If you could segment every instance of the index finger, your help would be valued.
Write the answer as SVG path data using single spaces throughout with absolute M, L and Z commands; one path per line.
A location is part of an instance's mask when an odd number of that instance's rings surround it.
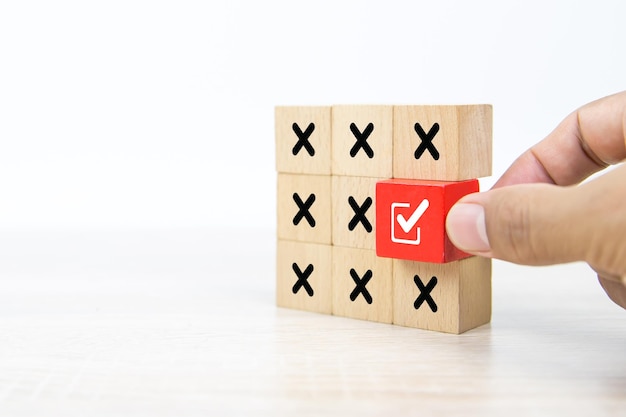
M 626 158 L 626 91 L 592 102 L 580 108 L 562 121 L 554 131 L 519 157 L 495 184 L 494 188 L 523 183 L 550 183 L 560 185 L 570 185 L 578 183 L 594 173 Z

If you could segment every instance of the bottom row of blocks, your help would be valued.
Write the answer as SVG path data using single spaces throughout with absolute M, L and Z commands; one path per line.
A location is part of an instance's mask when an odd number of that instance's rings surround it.
M 491 259 L 472 257 L 458 261 L 441 264 L 434 264 L 377 257 L 374 250 L 349 248 L 335 246 L 279 240 L 277 250 L 277 305 L 279 306 L 424 329 L 458 334 L 489 322 L 491 317 Z

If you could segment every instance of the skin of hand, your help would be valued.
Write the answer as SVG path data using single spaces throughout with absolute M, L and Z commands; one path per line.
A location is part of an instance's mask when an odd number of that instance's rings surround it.
M 626 309 L 626 164 L 616 167 L 603 175 L 585 183 L 579 184 L 590 175 L 626 158 L 626 91 L 587 104 L 566 117 L 550 135 L 520 156 L 489 191 L 465 196 L 450 210 L 446 222 L 447 234 L 457 247 L 469 253 L 529 265 L 544 265 L 584 260 L 597 272 L 600 283 L 610 298 L 619 305 Z

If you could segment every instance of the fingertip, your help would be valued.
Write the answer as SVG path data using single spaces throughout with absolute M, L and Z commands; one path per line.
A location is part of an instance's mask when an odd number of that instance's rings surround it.
M 491 248 L 487 234 L 486 227 L 484 207 L 466 198 L 453 206 L 449 212 L 446 221 L 446 228 L 448 236 L 453 244 L 458 248 L 468 253 L 479 254 L 483 256 L 488 256 L 491 252 Z

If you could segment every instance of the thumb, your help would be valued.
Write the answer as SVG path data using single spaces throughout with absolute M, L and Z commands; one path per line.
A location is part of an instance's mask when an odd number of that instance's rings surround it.
M 468 253 L 501 259 L 517 263 L 532 265 L 542 265 L 580 260 L 585 259 L 585 248 L 590 238 L 590 228 L 580 209 L 584 202 L 579 201 L 581 197 L 574 187 L 561 187 L 545 184 L 525 184 L 500 188 L 467 196 L 462 199 L 450 210 L 446 222 L 447 233 L 453 244 Z

